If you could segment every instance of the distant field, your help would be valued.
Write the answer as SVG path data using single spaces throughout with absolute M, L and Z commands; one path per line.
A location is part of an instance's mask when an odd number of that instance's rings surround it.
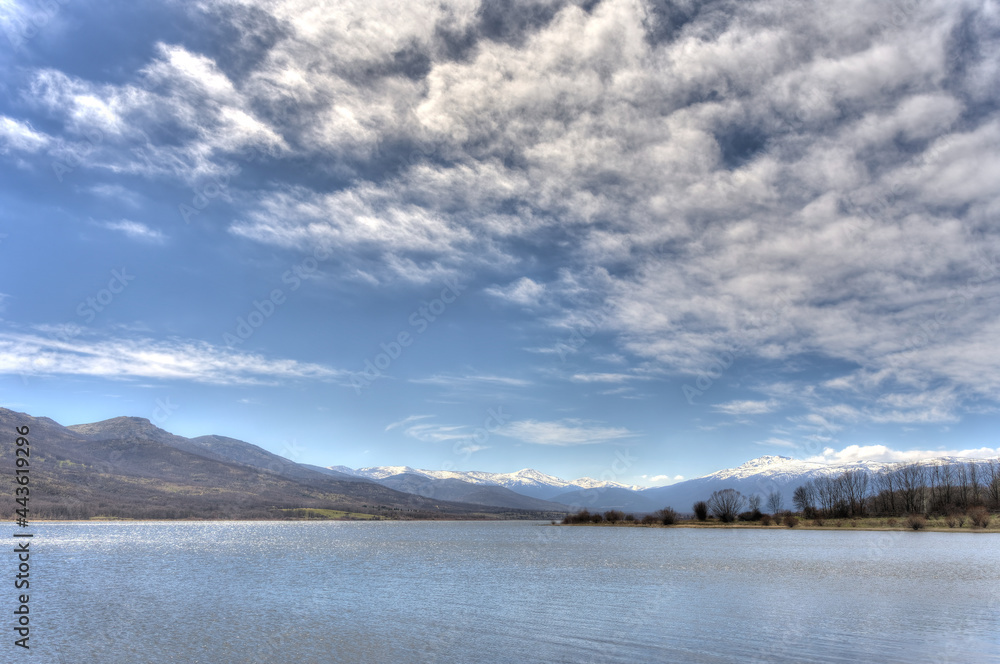
M 344 520 L 379 520 L 384 517 L 372 514 L 355 512 L 349 512 L 329 509 L 313 508 L 301 508 L 297 509 L 285 509 L 279 510 L 292 518 L 311 519 Z

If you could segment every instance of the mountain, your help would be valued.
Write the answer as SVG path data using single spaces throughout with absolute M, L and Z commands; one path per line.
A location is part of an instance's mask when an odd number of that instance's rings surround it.
M 464 471 L 426 470 L 416 469 L 406 466 L 385 466 L 361 468 L 354 470 L 341 466 L 332 466 L 328 469 L 346 473 L 350 473 L 377 481 L 403 474 L 417 475 L 438 480 L 452 479 L 475 484 L 502 487 L 523 495 L 543 500 L 551 500 L 558 494 L 581 489 L 607 489 L 612 488 L 629 490 L 637 488 L 615 482 L 603 481 L 586 478 L 568 481 L 530 469 L 524 469 L 511 473 L 491 473 L 479 471 Z
M 641 493 L 661 507 L 670 505 L 680 512 L 690 512 L 694 502 L 708 499 L 713 491 L 732 488 L 747 496 L 759 495 L 763 503 L 772 491 L 778 491 L 783 497 L 783 509 L 793 509 L 792 494 L 798 486 L 822 476 L 836 476 L 848 471 L 861 470 L 874 473 L 897 467 L 899 464 L 869 461 L 833 464 L 797 460 L 781 456 L 763 456 L 749 461 L 735 468 L 717 471 L 708 475 L 664 487 L 644 489 Z M 984 461 L 952 457 L 939 457 L 920 460 L 917 465 L 928 467 L 936 465 L 973 462 L 980 463 Z
M 0 408 L 0 428 L 8 432 L 26 424 L 30 429 L 31 515 L 36 518 L 89 518 L 95 516 L 138 518 L 281 518 L 287 509 L 320 508 L 407 518 L 548 518 L 550 514 L 432 499 L 402 492 L 362 479 L 317 471 L 274 455 L 254 445 L 223 436 L 204 436 L 192 440 L 163 431 L 144 418 L 121 417 L 94 423 L 64 427 L 54 421 Z M 0 473 L 13 477 L 14 457 L 12 445 L 0 446 Z
M 420 474 L 407 472 L 382 478 L 377 481 L 381 484 L 397 490 L 437 499 L 467 503 L 520 509 L 568 512 L 567 505 L 542 500 L 525 495 L 500 486 L 473 483 L 453 478 L 437 479 Z

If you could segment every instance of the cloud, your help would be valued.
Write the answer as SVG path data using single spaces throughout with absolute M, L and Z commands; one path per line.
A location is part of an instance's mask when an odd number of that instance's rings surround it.
M 425 424 L 418 424 L 406 428 L 405 434 L 422 442 L 443 442 L 455 440 L 470 439 L 469 427 L 462 425 L 447 425 Z
M 410 379 L 410 383 L 431 385 L 451 388 L 481 386 L 525 387 L 531 385 L 532 381 L 508 377 L 483 374 L 485 375 L 464 375 L 460 376 L 450 375 L 437 375 L 425 378 Z
M 792 442 L 782 438 L 771 437 L 762 441 L 756 441 L 755 444 L 764 446 L 790 448 L 797 448 L 800 446 Z
M 625 428 L 596 426 L 577 419 L 567 419 L 558 421 L 521 420 L 512 422 L 504 427 L 498 434 L 538 445 L 569 446 L 601 443 L 634 436 L 635 433 Z
M 398 427 L 403 426 L 412 422 L 433 417 L 432 415 L 412 415 L 399 421 L 391 423 L 385 427 L 384 431 L 389 431 Z
M 637 378 L 639 377 L 630 374 L 612 373 L 592 373 L 588 374 L 575 374 L 570 378 L 574 382 L 590 383 L 595 382 L 620 383 Z
M 122 220 L 115 222 L 106 222 L 101 225 L 107 229 L 124 233 L 129 238 L 141 241 L 153 243 L 161 243 L 165 241 L 166 237 L 160 230 L 152 229 L 143 223 L 127 220 Z
M 524 306 L 534 306 L 540 304 L 540 300 L 544 292 L 544 286 L 535 282 L 531 279 L 527 277 L 523 277 L 505 287 L 493 286 L 485 289 L 485 292 L 498 298 L 517 304 Z
M 760 401 L 743 400 L 739 401 L 733 401 L 726 403 L 713 405 L 713 409 L 719 412 L 731 415 L 747 415 L 764 414 L 772 412 L 777 408 L 778 404 L 775 400 Z
M 0 115 L 0 154 L 8 154 L 11 150 L 29 153 L 36 153 L 46 148 L 51 142 L 50 137 L 42 133 L 36 131 L 28 124 L 9 117 Z
M 954 457 L 972 459 L 984 459 L 1000 457 L 1000 448 L 986 448 L 955 450 L 910 450 L 904 451 L 892 449 L 883 445 L 850 445 L 838 451 L 831 448 L 825 448 L 821 454 L 805 459 L 808 461 L 833 464 L 866 461 L 873 461 L 891 463 L 912 462 L 941 457 Z
M 381 285 L 396 280 L 424 283 L 459 273 L 487 281 L 486 293 L 521 305 L 546 299 L 545 324 L 562 331 L 605 302 L 601 332 L 614 336 L 618 350 L 674 376 L 714 375 L 745 359 L 788 374 L 811 362 L 839 367 L 812 396 L 811 410 L 831 420 L 824 407 L 852 408 L 858 419 L 890 424 L 951 422 L 973 403 L 1000 395 L 1000 258 L 1000 231 L 992 221 L 1000 210 L 1000 119 L 996 115 L 996 15 L 988 3 L 720 2 L 685 5 L 609 0 L 585 7 L 573 2 L 514 3 L 501 16 L 486 6 L 418 2 L 391 8 L 381 3 L 307 4 L 297 0 L 233 3 L 208 0 L 188 9 L 200 19 L 246 28 L 235 53 L 201 54 L 188 45 L 160 43 L 134 79 L 114 84 L 36 68 L 22 101 L 64 129 L 61 139 L 46 138 L 23 118 L 3 117 L 2 139 L 24 159 L 70 154 L 95 127 L 105 136 L 81 167 L 193 184 L 224 177 L 234 189 L 247 147 L 264 178 L 235 201 L 230 234 L 268 247 L 335 249 L 345 271 Z M 293 183 L 284 174 L 291 166 L 316 172 L 315 179 Z M 907 395 L 941 387 L 935 402 L 917 403 Z M 544 273 L 550 265 L 565 266 L 558 279 Z
M 272 359 L 255 354 L 233 352 L 201 341 L 133 339 L 107 339 L 93 340 L 70 332 L 54 339 L 36 335 L 4 332 L 0 334 L 0 373 L 29 375 L 75 375 L 127 380 L 141 378 L 188 381 L 207 384 L 228 385 L 280 384 L 285 382 L 303 380 L 331 382 L 343 382 L 350 372 L 315 364 L 286 359 Z

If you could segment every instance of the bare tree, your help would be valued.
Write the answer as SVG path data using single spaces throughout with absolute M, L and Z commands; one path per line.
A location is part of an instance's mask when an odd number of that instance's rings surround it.
M 796 488 L 793 494 L 793 504 L 798 511 L 805 512 L 810 512 L 815 509 L 817 502 L 815 483 L 811 480 Z
M 731 488 L 713 492 L 707 504 L 710 512 L 720 520 L 724 522 L 730 522 L 734 521 L 739 513 L 743 512 L 746 505 L 746 498 L 739 492 Z
M 708 504 L 704 501 L 698 501 L 693 504 L 692 508 L 696 518 L 700 521 L 706 521 L 708 514 Z
M 761 498 L 758 494 L 754 494 L 748 497 L 748 507 L 749 511 L 754 512 L 759 512 L 761 504 Z
M 855 470 L 845 471 L 841 477 L 844 490 L 844 496 L 847 500 L 849 516 L 863 516 L 865 511 L 865 505 L 868 497 L 870 480 L 868 471 L 863 469 L 857 469 Z
M 897 471 L 901 496 L 903 500 L 902 507 L 905 513 L 914 514 L 924 511 L 924 503 L 925 475 L 923 467 L 914 462 L 901 465 Z
M 989 504 L 995 509 L 1000 509 L 1000 461 L 991 459 L 987 463 L 985 470 L 987 476 L 985 483 L 985 491 Z
M 768 512 L 772 514 L 776 514 L 782 510 L 783 506 L 783 499 L 782 494 L 776 490 L 769 493 L 767 501 Z

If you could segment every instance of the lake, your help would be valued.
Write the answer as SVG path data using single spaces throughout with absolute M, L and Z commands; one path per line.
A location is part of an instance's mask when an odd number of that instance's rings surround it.
M 12 630 L 6 626 L 0 660 L 72 663 L 307 663 L 742 662 L 1000 662 L 1000 535 L 948 533 L 556 527 L 530 522 L 127 522 L 35 524 L 31 564 L 31 652 L 14 652 Z M 8 618 L 16 596 L 11 582 L 0 598 Z M 15 572 L 9 553 L 0 570 Z

